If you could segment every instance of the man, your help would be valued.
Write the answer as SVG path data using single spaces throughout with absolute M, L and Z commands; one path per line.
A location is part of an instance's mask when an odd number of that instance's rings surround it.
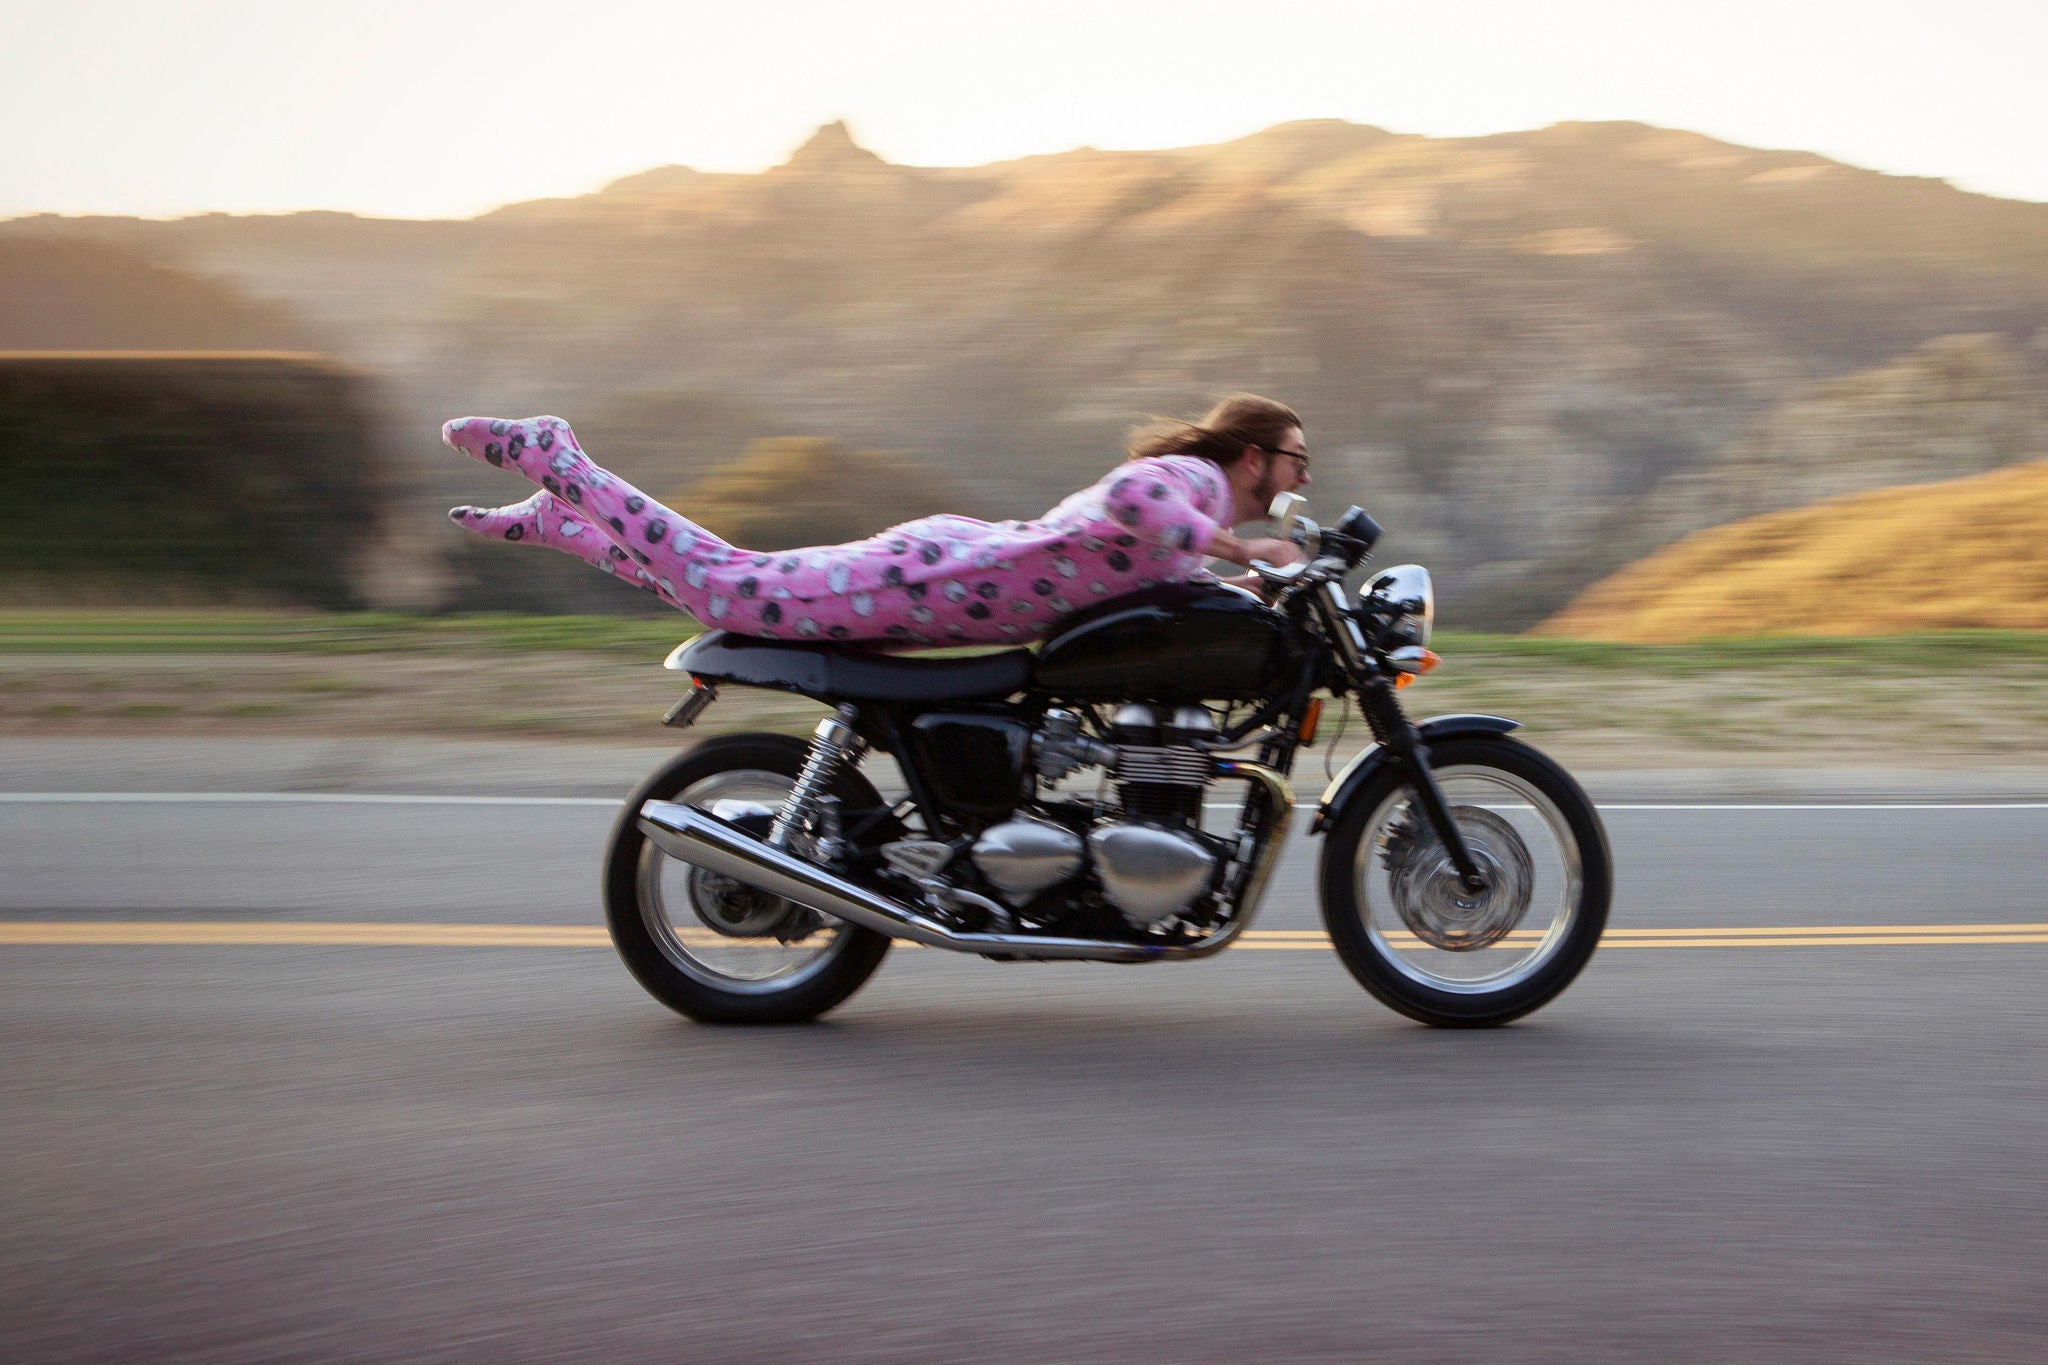
M 858 542 L 771 554 L 735 548 L 592 462 L 561 419 L 460 419 L 444 426 L 444 442 L 488 464 L 518 470 L 544 490 L 523 503 L 496 509 L 454 508 L 450 518 L 482 536 L 544 543 L 624 578 L 710 625 L 749 635 L 926 644 L 1009 642 L 1035 637 L 1078 607 L 1164 582 L 1198 577 L 1205 557 L 1285 565 L 1299 556 L 1294 544 L 1273 538 L 1238 539 L 1229 527 L 1263 519 L 1274 496 L 1309 484 L 1309 460 L 1299 418 L 1283 404 L 1249 394 L 1225 399 L 1198 422 L 1163 423 L 1134 434 L 1126 462 L 1034 521 L 990 523 L 949 515 L 922 518 Z

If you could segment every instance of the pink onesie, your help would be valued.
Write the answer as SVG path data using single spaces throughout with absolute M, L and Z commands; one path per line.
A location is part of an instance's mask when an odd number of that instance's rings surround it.
M 1198 457 L 1174 456 L 1128 461 L 1033 521 L 988 523 L 949 514 L 922 518 L 854 543 L 759 554 L 733 547 L 593 463 L 559 417 L 518 420 L 466 418 L 445 425 L 443 441 L 481 461 L 519 471 L 544 489 L 526 502 L 499 509 L 454 508 L 450 518 L 481 535 L 546 543 L 652 592 L 709 625 L 753 636 L 936 644 L 1017 641 L 1041 636 L 1058 618 L 1096 601 L 1200 574 L 1206 546 L 1230 515 L 1231 493 L 1220 467 Z

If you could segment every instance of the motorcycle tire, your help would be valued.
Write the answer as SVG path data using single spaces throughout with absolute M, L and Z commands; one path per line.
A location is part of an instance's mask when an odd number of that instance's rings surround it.
M 1332 822 L 1320 868 L 1320 898 L 1326 927 L 1340 960 L 1360 984 L 1378 1000 L 1407 1017 L 1436 1027 L 1478 1028 L 1502 1025 L 1542 1007 L 1567 988 L 1589 962 L 1606 924 L 1612 887 L 1611 857 L 1603 827 L 1591 800 L 1563 768 L 1534 748 L 1507 736 L 1487 735 L 1444 739 L 1430 746 L 1429 764 L 1440 776 L 1463 774 L 1519 793 L 1557 839 L 1561 908 L 1551 930 L 1526 933 L 1536 941 L 1525 968 L 1507 967 L 1498 980 L 1437 978 L 1417 962 L 1433 956 L 1403 957 L 1396 941 L 1418 944 L 1399 929 L 1375 928 L 1377 905 L 1367 904 L 1366 886 L 1384 822 L 1406 790 L 1402 772 L 1392 764 L 1357 793 Z M 1496 829 L 1506 822 L 1489 815 L 1485 822 Z M 1503 936 L 1504 954 L 1518 946 Z
M 628 799 L 611 835 L 604 866 L 603 897 L 610 934 L 618 953 L 639 983 L 661 1003 L 698 1022 L 728 1024 L 782 1024 L 809 1021 L 843 1002 L 871 976 L 887 953 L 891 939 L 870 929 L 828 920 L 836 938 L 786 981 L 720 980 L 699 965 L 673 929 L 664 930 L 666 910 L 648 890 L 649 868 L 662 861 L 681 868 L 648 841 L 636 818 L 644 802 L 670 801 L 719 779 L 755 777 L 796 781 L 808 749 L 806 740 L 763 733 L 715 737 L 678 756 L 647 778 Z M 831 790 L 848 810 L 878 809 L 883 800 L 856 770 L 842 771 Z

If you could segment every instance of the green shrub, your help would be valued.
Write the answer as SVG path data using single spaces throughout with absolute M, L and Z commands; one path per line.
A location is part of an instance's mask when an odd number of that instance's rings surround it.
M 321 357 L 264 353 L 54 353 L 0 352 L 0 426 L 10 433 L 16 516 L 0 543 L 0 571 L 16 599 L 73 602 L 271 602 L 338 608 L 359 604 L 352 576 L 357 556 L 378 525 L 384 490 L 362 378 Z

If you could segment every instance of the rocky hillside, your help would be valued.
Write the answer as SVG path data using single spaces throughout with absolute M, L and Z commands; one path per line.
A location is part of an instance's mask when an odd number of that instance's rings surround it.
M 1995 335 L 1940 336 L 1885 364 L 1807 387 L 1773 407 L 1713 458 L 1666 481 L 1646 505 L 1647 537 L 1661 544 L 1687 531 L 1852 492 L 1946 479 L 2014 464 L 2048 451 L 2048 385 L 2044 385 L 2039 356 L 2026 354 Z
M 1735 514 L 1716 499 L 1789 446 L 1753 423 L 1783 401 L 1947 335 L 1988 335 L 2016 387 L 2039 386 L 2048 316 L 2048 206 L 2004 202 L 1795 153 L 1759 151 L 1636 124 L 1577 124 L 1488 138 L 1430 139 L 1320 121 L 1282 126 L 1229 144 L 1150 153 L 1080 151 L 960 170 L 891 166 L 831 125 L 783 166 L 755 176 L 659 168 L 579 198 L 518 204 L 468 222 L 400 223 L 326 214 L 156 222 L 39 217 L 0 225 L 0 238 L 104 242 L 293 308 L 328 349 L 392 381 L 419 436 L 420 498 L 509 496 L 516 490 L 448 458 L 432 438 L 441 417 L 481 411 L 567 415 L 594 451 L 653 487 L 676 487 L 754 439 L 801 434 L 906 453 L 954 474 L 967 512 L 1030 516 L 1113 460 L 1124 428 L 1143 415 L 1197 410 L 1214 391 L 1247 388 L 1286 398 L 1306 413 L 1324 510 L 1361 500 L 1393 528 L 1386 552 L 1437 568 L 1448 619 L 1463 625 L 1526 626 L 1592 581 L 1683 530 Z
M 1964 628 L 2048 629 L 2048 462 L 2035 462 L 1948 482 L 1848 495 L 1699 532 L 1597 585 L 1540 627 L 1540 634 L 1653 644 L 1753 634 L 1863 635 Z
M 2048 364 L 2039 347 L 2018 347 L 1996 333 L 1937 337 L 1881 365 L 1798 388 L 1752 420 L 1722 448 L 1671 473 L 1638 498 L 1618 502 L 1605 520 L 1591 529 L 1577 558 L 1549 569 L 1548 585 L 1574 589 L 1634 562 L 1690 532 L 1846 493 L 1950 479 L 2031 459 L 2048 450 Z
M 308 331 L 285 306 L 254 300 L 230 284 L 158 265 L 130 251 L 85 241 L 18 236 L 0 238 L 0 350 L 309 350 Z

